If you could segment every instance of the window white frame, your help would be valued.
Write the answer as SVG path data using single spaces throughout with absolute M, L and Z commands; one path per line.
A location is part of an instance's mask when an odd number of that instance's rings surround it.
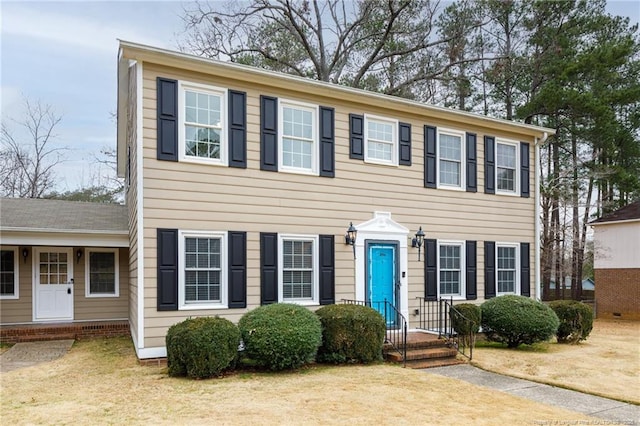
M 366 162 L 385 165 L 389 165 L 398 166 L 398 150 L 399 152 L 398 143 L 398 120 L 388 118 L 369 114 L 364 114 L 364 138 L 365 144 L 364 149 L 365 153 L 364 160 Z M 392 142 L 374 141 L 370 140 L 369 131 L 369 122 L 374 122 L 391 125 L 392 129 L 391 132 Z M 369 156 L 369 146 L 370 142 L 383 143 L 391 145 L 391 160 L 389 161 Z
M 319 305 L 319 257 L 318 253 L 319 247 L 319 239 L 317 235 L 282 234 L 278 234 L 278 302 L 293 303 L 308 306 Z M 283 284 L 284 260 L 284 241 L 311 241 L 313 245 L 313 263 L 311 299 L 284 299 Z
M 501 139 L 496 139 L 495 148 L 495 190 L 496 194 L 519 196 L 520 192 L 520 167 L 521 169 L 520 160 L 520 143 L 516 141 Z M 515 155 L 514 184 L 514 191 L 499 188 L 498 169 L 499 169 L 498 156 L 498 145 L 506 145 L 514 147 Z
M 184 231 L 180 230 L 178 234 L 178 288 L 179 310 L 225 309 L 228 307 L 228 281 L 227 274 L 228 256 L 227 233 L 215 231 Z M 220 261 L 220 302 L 207 301 L 199 302 L 187 302 L 185 288 L 185 242 L 186 238 L 217 238 L 221 240 Z
M 19 252 L 18 247 L 4 246 L 0 250 L 3 251 L 12 251 L 14 254 L 14 292 L 11 296 L 10 294 L 2 295 L 0 293 L 0 300 L 14 300 L 19 299 L 19 256 Z
M 496 295 L 498 296 L 510 294 L 520 294 L 520 245 L 517 243 L 501 243 L 497 242 L 495 246 L 495 285 Z M 498 284 L 499 276 L 499 272 L 507 269 L 503 269 L 499 268 L 499 260 L 498 256 L 499 248 L 513 248 L 515 257 L 514 260 L 515 264 L 513 269 L 508 269 L 514 271 L 514 292 L 500 292 Z
M 458 130 L 438 128 L 437 141 L 437 184 L 438 188 L 457 190 L 466 190 L 466 136 L 464 132 Z M 457 185 L 441 182 L 442 161 L 454 161 L 452 160 L 443 158 L 440 143 L 442 135 L 452 136 L 460 139 L 460 163 L 459 184 Z
M 465 246 L 465 241 L 453 240 L 438 240 L 437 245 L 437 278 L 438 284 L 437 288 L 439 297 L 444 297 L 448 298 L 453 297 L 454 300 L 466 300 L 466 269 Z M 441 263 L 441 250 L 442 246 L 457 246 L 460 250 L 460 266 L 459 270 L 460 274 L 459 291 L 458 293 L 442 293 L 441 290 L 440 274 L 442 270 Z
M 317 175 L 319 168 L 319 132 L 318 127 L 319 113 L 319 109 L 318 105 L 311 104 L 292 100 L 282 99 L 278 99 L 278 163 L 280 171 L 296 173 Z M 297 167 L 284 165 L 284 145 L 283 141 L 284 133 L 284 108 L 291 108 L 309 112 L 312 114 L 312 136 L 311 140 L 312 144 L 311 155 L 311 168 Z
M 228 163 L 228 145 L 227 141 L 228 129 L 227 111 L 228 107 L 227 94 L 227 89 L 190 82 L 180 81 L 178 93 L 178 125 L 179 161 L 213 165 L 221 165 L 226 166 Z M 206 94 L 220 97 L 221 106 L 220 111 L 220 158 L 216 159 L 186 155 L 186 120 L 186 91 Z M 199 124 L 196 126 L 201 127 L 216 128 L 213 126 L 204 126 Z
M 85 297 L 90 298 L 100 298 L 119 297 L 119 249 L 103 248 L 87 248 L 85 251 Z M 91 293 L 90 281 L 91 277 L 90 272 L 90 253 L 114 253 L 114 271 L 115 275 L 114 280 L 114 293 Z

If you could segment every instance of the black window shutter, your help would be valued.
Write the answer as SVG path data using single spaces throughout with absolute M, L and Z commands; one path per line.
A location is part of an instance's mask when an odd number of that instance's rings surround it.
M 411 124 L 407 123 L 399 123 L 399 164 L 402 165 L 411 166 Z
M 350 153 L 349 155 L 351 159 L 364 159 L 364 117 L 361 115 L 349 114 L 349 121 L 350 143 Z
M 466 273 L 466 300 L 477 300 L 477 241 L 466 241 L 465 247 Z
M 521 262 L 520 275 L 521 295 L 529 297 L 530 295 L 530 244 L 523 241 L 520 245 L 520 264 Z
M 496 296 L 496 280 L 495 257 L 495 242 L 485 241 L 484 244 L 484 252 L 485 272 L 484 277 L 485 299 L 488 299 Z
M 246 151 L 246 93 L 239 91 L 229 90 L 229 167 L 247 168 Z
M 319 301 L 320 305 L 326 305 L 335 303 L 335 242 L 334 235 L 319 235 L 319 263 L 320 267 L 319 276 L 320 283 L 319 284 Z
M 178 81 L 159 77 L 157 79 L 157 160 L 178 161 Z
M 466 161 L 466 178 L 467 182 L 466 189 L 467 192 L 477 192 L 477 138 L 476 134 L 470 133 L 466 133 L 466 152 L 467 156 Z
M 437 170 L 437 134 L 436 127 L 424 125 L 424 142 L 425 146 L 424 151 L 425 158 L 424 159 L 424 186 L 428 188 L 436 188 L 437 182 L 436 176 Z
M 484 136 L 485 152 L 485 193 L 491 194 L 495 194 L 495 138 L 490 136 Z
M 521 153 L 521 172 L 521 197 L 527 198 L 530 197 L 530 177 L 529 170 L 530 172 L 529 161 L 529 143 L 522 142 L 520 143 Z
M 228 231 L 228 238 L 228 308 L 245 308 L 247 305 L 247 292 L 246 287 L 247 279 L 246 256 L 246 232 L 240 231 Z
M 424 239 L 425 248 L 424 246 L 425 266 L 425 299 L 431 301 L 437 300 L 438 291 L 437 286 L 438 286 L 437 273 L 437 239 Z
M 278 238 L 277 233 L 260 233 L 260 240 L 261 296 L 261 304 L 264 305 L 278 302 Z
M 157 229 L 157 311 L 171 311 L 178 310 L 178 229 Z
M 260 99 L 261 109 L 261 162 L 260 166 L 261 170 L 274 171 L 278 171 L 277 120 L 277 98 L 261 95 Z
M 321 106 L 319 109 L 320 113 L 320 150 L 320 168 L 319 175 L 326 177 L 335 177 L 335 147 L 334 124 L 334 108 Z

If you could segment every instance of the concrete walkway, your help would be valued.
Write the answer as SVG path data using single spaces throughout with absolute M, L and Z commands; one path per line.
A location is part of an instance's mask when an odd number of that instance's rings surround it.
M 633 425 L 640 424 L 640 406 L 635 405 L 543 384 L 489 372 L 467 364 L 426 369 L 422 371 L 465 381 L 473 384 L 490 388 L 546 404 L 563 408 L 590 416 L 600 418 L 610 422 Z
M 75 340 L 58 340 L 18 343 L 13 346 L 7 351 L 0 355 L 0 372 L 7 372 L 45 362 L 52 361 L 61 357 L 69 351 Z

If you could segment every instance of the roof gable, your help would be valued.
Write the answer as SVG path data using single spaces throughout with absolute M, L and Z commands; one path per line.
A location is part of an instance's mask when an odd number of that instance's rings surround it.
M 593 225 L 602 224 L 612 222 L 629 221 L 636 220 L 640 220 L 640 199 L 607 215 L 595 220 L 590 223 Z

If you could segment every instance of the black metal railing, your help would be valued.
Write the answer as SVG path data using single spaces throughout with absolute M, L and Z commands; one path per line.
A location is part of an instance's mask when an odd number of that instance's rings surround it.
M 385 339 L 384 343 L 400 354 L 403 362 L 403 366 L 406 366 L 406 352 L 407 330 L 407 320 L 402 314 L 392 303 L 385 299 L 384 301 L 363 301 L 346 299 L 342 299 L 342 304 L 353 304 L 367 306 L 376 310 L 384 317 L 387 327 Z
M 418 328 L 435 333 L 441 338 L 447 339 L 447 344 L 454 348 L 461 354 L 471 360 L 473 355 L 473 348 L 475 344 L 476 336 L 475 329 L 478 325 L 464 315 L 457 309 L 453 303 L 453 299 L 448 300 L 444 299 L 428 300 L 422 297 L 418 297 L 420 305 L 419 316 L 419 323 Z M 454 315 L 457 322 L 461 323 L 460 329 L 465 331 L 465 333 L 459 333 L 454 329 L 452 319 Z

